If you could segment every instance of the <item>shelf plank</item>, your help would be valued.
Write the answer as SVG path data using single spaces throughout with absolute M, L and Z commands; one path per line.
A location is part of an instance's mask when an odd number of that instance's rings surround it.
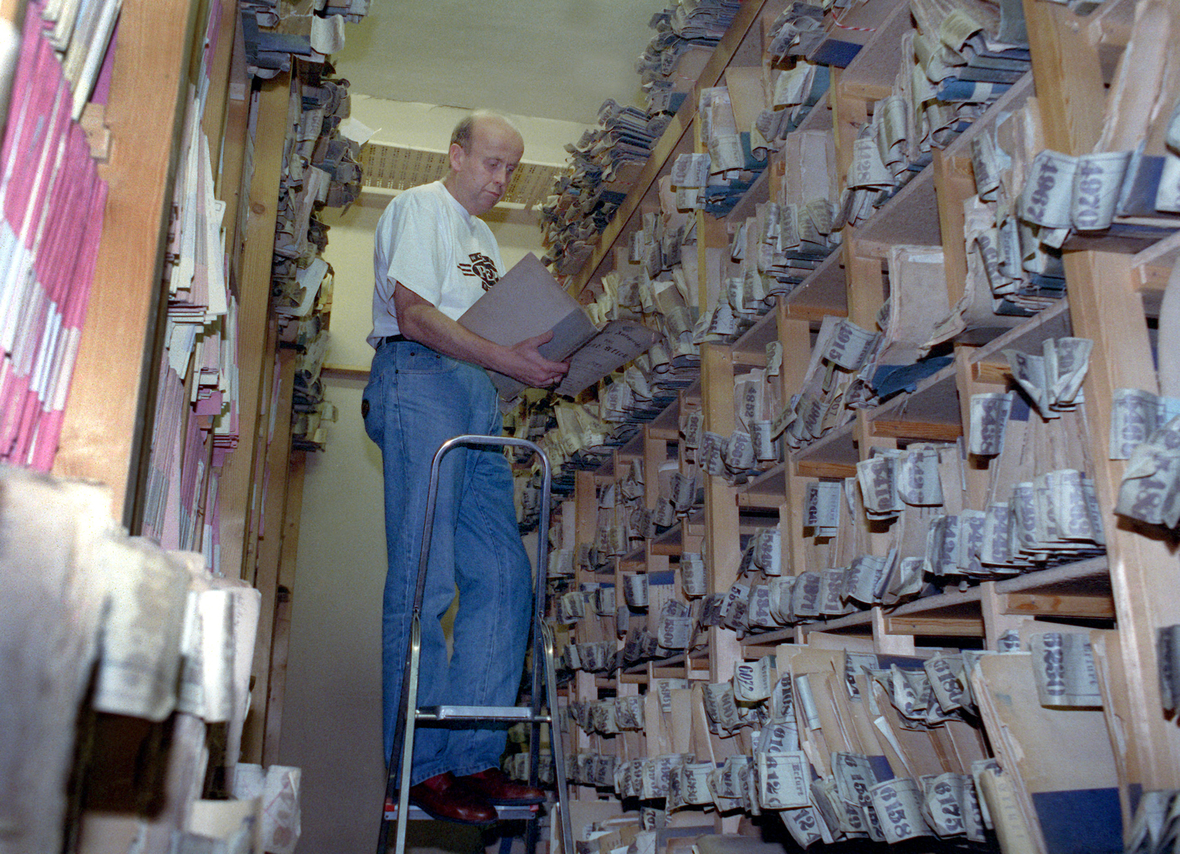
M 928 166 L 912 178 L 862 225 L 852 229 L 851 248 L 857 257 L 887 259 L 891 245 L 943 246 L 939 209 L 935 193 L 933 168 Z
M 1114 614 L 1107 558 L 1097 557 L 1040 570 L 1031 571 L 1012 577 L 908 601 L 888 609 L 879 609 L 887 624 L 887 631 L 893 634 L 935 636 L 939 635 L 983 637 L 987 617 L 986 600 L 997 597 L 1005 603 L 991 606 L 994 612 L 1023 618 L 1040 615 L 1061 618 L 1109 619 Z M 798 628 L 828 633 L 863 632 L 872 622 L 871 610 L 867 609 L 844 616 L 802 624 Z M 783 628 L 747 635 L 742 647 L 748 649 L 789 641 L 796 627 Z
M 134 531 L 133 514 L 140 450 L 150 444 L 151 406 L 146 392 L 158 369 L 158 328 L 163 260 L 178 155 L 196 4 L 168 5 L 139 0 L 125 0 L 121 11 L 105 118 L 111 137 L 110 157 L 98 170 L 108 185 L 104 222 L 86 318 L 81 335 L 53 473 L 60 476 L 93 479 L 111 487 L 112 516 Z
M 825 316 L 848 316 L 848 301 L 842 253 L 839 249 L 829 255 L 814 271 L 788 294 L 786 300 L 786 316 L 792 319 L 806 320 L 818 326 Z
M 1032 593 L 1013 593 L 1006 596 L 1007 613 L 1031 616 L 1059 616 L 1081 618 L 1108 619 L 1114 620 L 1115 615 L 1113 601 L 1109 596 L 1087 596 L 1079 595 L 1069 596 Z
M 682 145 L 685 136 L 692 128 L 700 89 L 716 86 L 730 61 L 750 33 L 757 37 L 755 24 L 768 0 L 756 0 L 742 4 L 731 25 L 711 55 L 694 86 L 654 147 L 635 183 L 600 236 L 589 258 L 567 284 L 567 290 L 574 295 L 580 294 L 597 275 L 620 236 L 630 229 L 631 224 L 639 214 L 642 201 L 654 187 L 676 149 Z
M 889 634 L 942 637 L 979 637 L 983 635 L 984 625 L 982 617 L 941 617 L 907 616 L 885 616 L 885 622 Z
M 248 219 L 245 228 L 241 278 L 238 282 L 239 314 L 239 444 L 224 464 L 220 486 L 221 520 L 221 564 L 226 574 L 249 577 L 254 569 L 246 564 L 252 509 L 252 484 L 256 468 L 257 432 L 264 388 L 262 377 L 268 363 L 267 336 L 271 274 L 282 162 L 283 142 L 286 136 L 290 81 L 289 74 L 283 73 L 263 84 L 259 95 L 253 160 L 254 170 L 250 178 Z

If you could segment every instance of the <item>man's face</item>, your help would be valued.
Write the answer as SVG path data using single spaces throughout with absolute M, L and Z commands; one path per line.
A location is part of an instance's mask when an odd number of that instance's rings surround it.
M 523 153 L 523 142 L 519 134 L 509 125 L 494 118 L 484 117 L 475 122 L 467 150 L 457 144 L 452 145 L 449 153 L 453 179 L 447 183 L 448 188 L 463 207 L 475 216 L 481 215 L 495 206 L 503 196 Z

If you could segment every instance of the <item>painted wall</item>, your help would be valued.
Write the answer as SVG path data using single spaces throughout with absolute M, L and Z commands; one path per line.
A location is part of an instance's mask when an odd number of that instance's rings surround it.
M 377 143 L 412 147 L 441 152 L 446 151 L 453 126 L 469 111 L 465 108 L 388 100 L 354 94 L 351 99 L 351 116 L 375 131 L 372 140 Z M 577 141 L 585 129 L 584 124 L 525 116 L 510 116 L 520 128 L 526 144 L 525 158 L 528 162 L 563 166 L 567 159 L 566 144 Z
M 302 768 L 302 833 L 299 854 L 347 854 L 372 851 L 376 842 L 384 782 L 380 732 L 380 606 L 385 567 L 380 451 L 365 435 L 359 412 L 364 379 L 325 379 L 326 398 L 339 408 L 339 422 L 330 426 L 326 451 L 308 456 L 296 575 L 293 589 L 289 664 L 278 762 Z M 323 218 L 330 228 L 326 256 L 335 273 L 327 364 L 367 371 L 372 352 L 364 340 L 371 328 L 372 236 L 376 221 L 392 193 L 365 194 L 345 214 L 325 210 Z M 498 239 L 505 262 L 509 267 L 527 252 L 543 253 L 535 214 L 530 211 L 497 209 L 485 217 Z M 479 842 L 470 832 L 438 823 L 420 823 L 411 829 L 411 847 L 470 852 Z M 447 119 L 445 135 L 454 121 Z

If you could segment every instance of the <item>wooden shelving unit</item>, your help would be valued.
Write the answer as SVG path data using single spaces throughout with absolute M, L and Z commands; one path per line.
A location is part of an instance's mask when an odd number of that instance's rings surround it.
M 1035 619 L 1045 632 L 1058 625 L 1094 631 L 1095 643 L 1106 644 L 1106 713 L 1120 770 L 1119 789 L 1124 832 L 1141 791 L 1180 787 L 1180 733 L 1161 705 L 1155 642 L 1159 629 L 1180 622 L 1175 535 L 1129 523 L 1112 511 L 1126 463 L 1108 459 L 1109 426 L 1115 390 L 1134 387 L 1158 393 L 1151 328 L 1174 252 L 1175 236 L 1129 239 L 1115 228 L 1106 236 L 1071 237 L 1063 253 L 1068 296 L 1032 317 L 962 334 L 946 347 L 947 364 L 917 382 L 915 387 L 862 410 L 818 439 L 759 467 L 739 482 L 703 475 L 703 503 L 649 539 L 635 539 L 626 554 L 612 560 L 614 575 L 576 570 L 570 591 L 613 584 L 621 605 L 624 573 L 674 571 L 679 582 L 682 555 L 705 553 L 709 567 L 708 594 L 725 594 L 736 581 L 751 534 L 770 527 L 780 530 L 784 567 L 798 577 L 818 555 L 801 518 L 809 484 L 850 478 L 876 450 L 903 450 L 916 442 L 950 446 L 970 436 L 972 394 L 1016 389 L 1004 352 L 1039 353 L 1044 339 L 1079 336 L 1095 342 L 1084 389 L 1084 448 L 1074 448 L 1096 486 L 1107 553 L 994 579 L 928 590 L 928 595 L 768 630 L 699 626 L 691 650 L 596 674 L 578 671 L 570 687 L 570 703 L 598 703 L 655 691 L 656 679 L 683 679 L 691 686 L 727 681 L 738 663 L 755 661 L 792 643 L 889 655 L 927 655 L 945 647 L 992 651 Z M 600 494 L 626 480 L 633 459 L 643 462 L 645 507 L 654 508 L 658 468 L 674 457 L 685 475 L 696 466 L 679 430 L 690 410 L 701 409 L 706 430 L 726 437 L 735 429 L 734 382 L 749 370 L 765 367 L 768 343 L 782 347 L 781 402 L 800 389 L 824 317 L 845 317 L 871 330 L 891 287 L 885 265 L 894 246 L 924 246 L 943 251 L 949 306 L 964 296 L 969 249 L 964 240 L 964 201 L 975 194 L 971 144 L 1034 98 L 1043 120 L 1044 147 L 1071 155 L 1092 151 L 1101 131 L 1108 88 L 1129 36 L 1136 5 L 1130 0 L 1109 0 L 1085 17 L 1046 0 L 1025 0 L 1033 72 L 1026 73 L 866 221 L 844 229 L 842 246 L 747 330 L 728 344 L 702 344 L 700 381 L 595 471 L 579 473 L 577 489 L 561 506 L 565 546 L 577 552 L 596 541 Z M 701 151 L 694 107 L 701 88 L 721 84 L 727 63 L 744 63 L 782 6 L 749 2 L 643 171 L 643 176 L 571 290 L 593 289 L 636 226 L 635 212 L 652 203 L 652 189 L 693 137 Z M 805 124 L 833 132 L 842 188 L 858 128 L 892 89 L 903 34 L 913 27 L 907 3 L 881 6 L 876 30 L 847 69 L 832 69 L 831 88 Z M 719 246 L 764 203 L 775 199 L 777 181 L 760 179 L 724 220 L 697 213 L 698 250 Z M 583 732 L 574 725 L 576 750 L 634 760 L 660 738 Z M 973 459 L 963 463 L 964 508 L 982 512 L 990 499 L 988 460 Z M 668 820 L 737 832 L 741 813 L 689 810 Z M 884 528 L 862 531 L 869 555 L 883 555 Z M 582 786 L 578 797 L 610 801 L 610 787 Z M 676 719 L 700 727 L 697 706 Z M 630 617 L 652 624 L 654 609 Z M 672 596 L 692 607 L 678 583 Z M 579 623 L 571 627 L 570 642 L 578 643 Z M 758 832 L 742 819 L 742 833 Z M 1031 827 L 1039 851 L 1046 844 Z
M 226 798 L 238 762 L 274 764 L 277 756 L 305 453 L 292 450 L 291 419 L 298 350 L 280 343 L 280 323 L 273 302 L 276 226 L 287 187 L 285 149 L 300 116 L 300 76 L 313 73 L 299 63 L 264 80 L 250 64 L 240 22 L 255 11 L 231 0 L 162 4 L 124 0 L 111 50 L 113 62 L 106 102 L 88 105 L 82 125 L 105 145 L 91 148 L 109 188 L 94 279 L 52 473 L 63 491 L 80 487 L 110 497 L 109 518 L 62 519 L 64 537 L 70 525 L 132 544 L 190 571 L 174 575 L 180 598 L 214 588 L 239 592 L 257 607 L 257 633 L 246 611 L 234 611 L 242 625 L 210 625 L 206 644 L 254 652 L 227 666 L 225 691 L 234 679 L 252 683 L 233 712 L 194 711 L 194 700 L 158 721 L 96 712 L 87 706 L 77 709 L 77 730 L 56 734 L 75 762 L 71 781 L 57 780 L 61 801 L 70 796 L 69 815 L 56 815 L 54 833 L 67 834 L 64 851 L 114 850 L 122 842 L 141 851 L 162 852 L 185 846 L 194 801 L 203 797 Z M 179 370 L 177 409 L 172 411 L 159 384 L 170 295 L 168 276 L 181 242 L 170 243 L 177 192 L 194 91 L 204 95 L 199 124 L 207 139 L 215 199 L 223 204 L 224 257 L 201 257 L 200 264 L 223 265 L 238 309 L 236 374 L 217 388 L 220 395 L 236 381 L 238 444 L 221 457 L 210 435 L 178 452 L 172 485 L 196 469 L 195 506 L 184 506 L 186 532 L 196 530 L 196 540 L 162 550 L 146 520 L 158 408 L 183 429 L 198 418 L 208 431 L 216 415 L 195 412 L 195 381 Z M 139 642 L 151 654 L 155 600 L 130 560 L 120 586 L 144 599 Z M 80 577 L 104 567 L 80 539 L 72 556 Z M 172 648 L 178 680 L 181 660 L 202 678 L 191 649 Z M 38 12 L 7 2 L 0 12 L 10 24 Z M 103 628 L 103 644 L 120 644 L 116 629 Z M 17 849 L 21 848 L 20 820 L 14 819 Z M 205 631 L 194 615 L 190 634 Z M 209 234 L 190 241 L 212 247 Z M 20 502 L 6 492 L 5 509 Z M 206 314 L 211 337 L 220 332 Z M 229 358 L 217 365 L 228 376 Z

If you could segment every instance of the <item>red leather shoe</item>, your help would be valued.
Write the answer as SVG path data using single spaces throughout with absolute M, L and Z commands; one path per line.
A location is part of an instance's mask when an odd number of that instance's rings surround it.
M 471 825 L 484 825 L 496 821 L 498 814 L 493 805 L 477 791 L 465 785 L 450 772 L 444 772 L 411 787 L 408 801 L 436 819 Z
M 546 797 L 542 790 L 512 780 L 499 769 L 492 768 L 477 773 L 457 778 L 461 783 L 484 797 L 493 804 L 506 805 L 528 805 L 544 803 Z

